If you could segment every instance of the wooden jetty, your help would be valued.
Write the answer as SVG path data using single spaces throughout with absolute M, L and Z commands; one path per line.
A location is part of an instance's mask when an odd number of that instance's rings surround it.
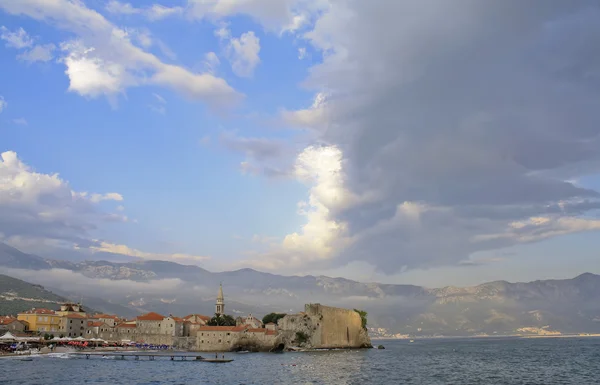
M 174 353 L 132 352 L 79 352 L 71 354 L 83 356 L 87 359 L 93 356 L 98 357 L 114 357 L 117 359 L 124 360 L 129 357 L 135 360 L 140 360 L 146 357 L 148 361 L 153 361 L 157 358 L 167 358 L 173 361 L 198 361 L 216 363 L 225 363 L 233 361 L 233 359 L 225 359 L 215 358 L 211 359 L 203 357 L 199 355 L 190 354 Z

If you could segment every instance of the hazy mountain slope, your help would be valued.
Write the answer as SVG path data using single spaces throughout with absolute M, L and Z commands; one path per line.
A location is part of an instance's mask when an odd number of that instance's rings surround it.
M 60 303 L 66 301 L 65 298 L 45 289 L 41 286 L 33 284 L 4 275 L 0 275 L 0 315 L 4 315 L 8 314 L 15 315 L 19 312 L 27 310 L 33 307 L 42 307 L 57 310 Z
M 430 289 L 412 285 L 399 285 L 358 282 L 346 279 L 321 276 L 283 276 L 247 269 L 225 272 L 213 273 L 196 266 L 186 266 L 166 261 L 148 261 L 121 263 L 101 261 L 71 262 L 41 259 L 9 248 L 10 253 L 0 254 L 0 266 L 41 269 L 56 268 L 80 273 L 83 281 L 74 293 L 73 285 L 63 285 L 59 275 L 56 283 L 47 281 L 52 272 L 43 277 L 46 286 L 55 288 L 62 294 L 75 296 L 83 294 L 86 303 L 104 311 L 125 315 L 154 311 L 165 314 L 184 315 L 190 313 L 212 314 L 218 285 L 223 281 L 228 313 L 236 315 L 251 313 L 262 315 L 269 312 L 293 312 L 301 310 L 306 302 L 319 302 L 342 307 L 360 308 L 369 311 L 369 325 L 386 328 L 391 332 L 418 335 L 514 334 L 521 328 L 535 328 L 568 332 L 600 332 L 600 276 L 586 273 L 572 279 L 535 281 L 526 283 L 492 282 L 470 287 L 449 287 Z M 115 284 L 106 283 L 106 279 L 113 280 Z M 42 281 L 42 276 L 30 280 Z

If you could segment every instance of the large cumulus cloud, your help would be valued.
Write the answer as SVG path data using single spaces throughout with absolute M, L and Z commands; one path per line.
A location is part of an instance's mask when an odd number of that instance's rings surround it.
M 497 2 L 485 4 L 477 1 L 375 2 L 330 0 L 330 7 L 304 37 L 323 54 L 323 62 L 313 67 L 306 84 L 327 99 L 304 110 L 284 113 L 288 123 L 311 128 L 319 140 L 342 153 L 336 176 L 337 199 L 318 200 L 311 206 L 321 214 L 322 234 L 333 228 L 336 235 L 328 240 L 328 265 L 364 259 L 386 272 L 396 272 L 404 268 L 454 264 L 476 251 L 498 248 L 574 232 L 600 229 L 600 222 L 590 216 L 600 205 L 598 192 L 572 182 L 580 176 L 600 172 L 600 109 L 600 54 L 596 48 L 600 40 L 600 5 L 590 1 Z M 264 261 L 302 260 L 314 263 L 314 251 L 290 255 L 283 242 L 282 249 L 257 261 L 257 265 L 270 266 Z M 311 200 L 319 188 L 318 180 L 311 191 Z

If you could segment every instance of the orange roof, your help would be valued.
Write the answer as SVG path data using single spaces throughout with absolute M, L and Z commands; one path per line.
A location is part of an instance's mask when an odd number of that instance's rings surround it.
M 248 327 L 244 326 L 202 326 L 197 330 L 202 331 L 225 331 L 236 332 L 240 332 L 246 329 Z
M 26 311 L 23 313 L 21 314 L 54 314 L 56 313 L 52 310 L 43 308 L 33 308 L 30 310 Z
M 270 322 L 265 325 L 277 325 L 273 322 Z
M 134 328 L 138 325 L 135 324 L 131 324 L 123 323 L 115 326 L 117 327 L 115 328 Z
M 175 320 L 177 322 L 184 322 L 184 320 L 182 318 L 178 317 L 172 317 L 174 321 Z
M 266 335 L 276 335 L 277 333 L 277 331 L 273 330 L 267 330 L 266 333 Z
M 7 325 L 14 322 L 19 322 L 17 319 L 9 316 L 5 317 L 0 317 L 0 325 Z
M 162 321 L 165 317 L 159 314 L 154 312 L 150 312 L 150 313 L 145 314 L 137 317 L 137 320 L 146 321 Z
M 265 333 L 266 331 L 266 329 L 262 328 L 251 328 L 247 330 L 248 332 L 257 333 Z
M 188 319 L 196 317 L 201 319 L 205 321 L 208 321 L 212 318 L 209 316 L 197 314 L 191 314 L 189 315 L 184 317 L 184 319 Z
M 99 322 L 88 322 L 88 327 L 99 327 L 103 325 L 105 325 L 105 323 L 101 321 L 97 321 Z
M 83 319 L 87 318 L 83 316 L 75 313 L 76 314 L 70 314 L 66 315 L 66 318 L 73 318 L 79 319 Z
M 118 320 L 119 318 L 119 317 L 115 315 L 103 314 L 98 314 L 94 315 L 94 318 L 98 318 L 111 319 Z

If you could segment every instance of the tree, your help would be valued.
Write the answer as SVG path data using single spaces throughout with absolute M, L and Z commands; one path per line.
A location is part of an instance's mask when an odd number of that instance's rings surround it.
M 368 313 L 367 312 L 362 310 L 354 309 L 355 313 L 356 312 L 360 315 L 362 327 L 365 330 L 367 330 L 367 317 Z
M 271 322 L 277 324 L 278 320 L 287 315 L 283 313 L 271 313 L 264 316 L 262 321 L 264 325 Z
M 236 322 L 234 318 L 232 316 L 228 315 L 221 315 L 215 314 L 215 316 L 208 321 L 207 324 L 209 326 L 236 326 Z

